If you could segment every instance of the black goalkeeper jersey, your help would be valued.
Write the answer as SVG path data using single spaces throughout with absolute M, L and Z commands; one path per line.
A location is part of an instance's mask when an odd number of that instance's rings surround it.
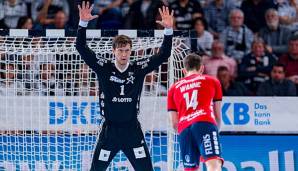
M 171 54 L 172 40 L 172 35 L 165 35 L 163 42 L 160 48 L 159 53 L 148 58 L 144 59 L 137 60 L 129 63 L 128 67 L 125 71 L 121 72 L 117 69 L 113 61 L 108 60 L 101 56 L 94 53 L 86 44 L 86 28 L 79 27 L 77 35 L 76 48 L 80 54 L 82 58 L 86 63 L 97 75 L 99 86 L 100 98 L 99 96 L 100 103 L 100 107 L 101 113 L 107 121 L 118 123 L 131 121 L 136 120 L 139 112 L 139 108 L 140 98 L 144 81 L 145 75 L 151 72 L 159 66 L 169 58 Z

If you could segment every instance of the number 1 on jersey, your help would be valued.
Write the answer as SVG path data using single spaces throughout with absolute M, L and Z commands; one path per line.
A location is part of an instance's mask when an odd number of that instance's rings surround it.
M 119 86 L 121 87 L 120 95 L 123 95 L 121 96 L 125 95 L 124 92 L 124 85 Z
M 187 109 L 190 109 L 188 108 L 192 107 L 194 111 L 197 107 L 198 105 L 197 94 L 198 96 L 198 90 L 194 90 L 192 91 L 191 100 L 189 97 L 189 92 L 184 93 L 183 96 L 186 102 Z

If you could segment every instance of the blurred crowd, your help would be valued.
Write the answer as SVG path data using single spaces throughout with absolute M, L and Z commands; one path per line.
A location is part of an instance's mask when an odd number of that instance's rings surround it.
M 185 43 L 190 47 L 190 51 L 202 55 L 205 68 L 205 73 L 216 77 L 221 81 L 224 95 L 229 96 L 250 96 L 254 95 L 265 96 L 297 96 L 298 86 L 298 1 L 294 0 L 93 0 L 93 14 L 100 16 L 95 20 L 89 23 L 88 28 L 93 29 L 160 29 L 156 22 L 160 17 L 157 9 L 164 4 L 174 11 L 175 23 L 175 30 L 191 30 L 190 38 L 185 39 Z M 0 28 L 41 29 L 76 29 L 79 21 L 77 6 L 82 1 L 60 0 L 2 0 L 0 4 Z M 6 69 L 13 67 L 8 65 Z

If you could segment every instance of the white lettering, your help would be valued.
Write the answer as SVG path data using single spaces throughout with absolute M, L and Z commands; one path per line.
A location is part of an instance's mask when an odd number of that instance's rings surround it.
M 112 102 L 117 102 L 124 103 L 128 103 L 132 102 L 132 98 L 121 98 L 113 97 L 112 100 Z
M 183 92 L 194 88 L 198 88 L 201 87 L 201 82 L 192 82 L 194 83 L 187 84 L 180 87 L 181 94 L 182 92 L 183 94 Z
M 115 76 L 111 76 L 110 78 L 110 82 L 111 81 L 118 83 L 124 83 L 126 80 L 119 79 L 119 78 Z

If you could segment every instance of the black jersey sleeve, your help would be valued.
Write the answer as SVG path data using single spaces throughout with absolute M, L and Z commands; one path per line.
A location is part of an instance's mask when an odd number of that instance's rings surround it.
M 85 62 L 88 66 L 96 72 L 100 71 L 104 66 L 107 62 L 107 60 L 100 56 L 95 54 L 87 45 L 86 42 L 86 28 L 79 26 L 77 33 L 76 45 L 75 46 L 81 57 Z
M 171 54 L 172 45 L 172 41 L 173 35 L 164 35 L 164 39 L 158 53 L 150 57 L 145 59 L 137 60 L 136 63 L 139 67 L 138 68 L 140 69 L 140 73 L 144 74 L 144 75 L 151 72 L 161 65 L 162 63 L 167 61 Z

